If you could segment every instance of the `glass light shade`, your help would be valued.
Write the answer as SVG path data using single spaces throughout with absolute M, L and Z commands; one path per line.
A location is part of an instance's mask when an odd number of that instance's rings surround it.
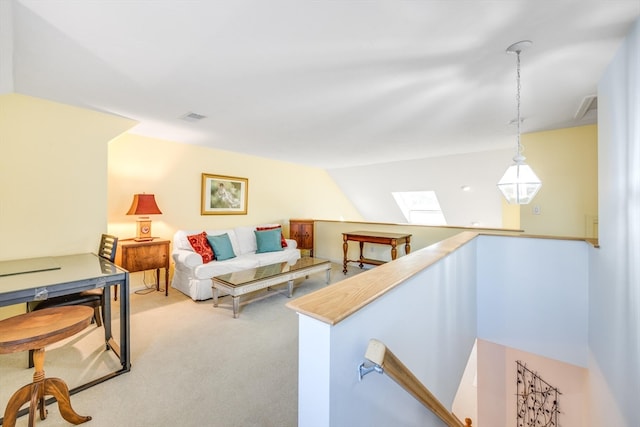
M 509 204 L 526 204 L 530 203 L 540 189 L 542 185 L 541 181 L 533 171 L 527 164 L 521 162 L 517 162 L 509 167 L 497 185 L 499 189 Z

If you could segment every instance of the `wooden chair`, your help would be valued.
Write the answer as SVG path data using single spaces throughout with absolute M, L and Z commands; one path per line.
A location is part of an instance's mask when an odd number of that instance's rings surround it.
M 98 327 L 102 326 L 104 320 L 104 306 L 105 304 L 103 287 L 72 294 L 55 297 L 41 301 L 34 301 L 27 303 L 27 311 L 30 312 L 47 308 L 77 305 L 82 305 L 91 307 L 94 311 L 93 319 Z M 102 234 L 97 254 L 98 256 L 111 262 L 115 260 L 118 238 L 114 236 L 106 234 Z M 33 356 L 33 351 L 29 351 L 29 368 L 34 367 Z
M 113 263 L 116 256 L 118 238 L 112 235 L 102 234 L 97 255 Z M 86 291 L 80 293 L 80 295 L 86 297 L 99 296 L 100 300 L 100 305 L 99 307 L 103 309 L 102 313 L 102 317 L 104 321 L 104 288 L 99 288 Z M 94 306 L 95 315 L 94 317 L 98 326 L 102 325 L 97 321 L 100 310 Z M 115 287 L 115 293 L 117 296 L 117 284 Z
M 94 314 L 93 310 L 86 306 L 66 306 L 43 309 L 16 316 L 0 321 L 0 354 L 8 354 L 28 350 L 34 352 L 35 370 L 33 376 L 33 382 L 20 388 L 12 395 L 7 404 L 2 423 L 3 427 L 14 427 L 20 408 L 29 401 L 29 417 L 28 426 L 33 427 L 35 420 L 35 411 L 39 409 L 41 421 L 46 419 L 45 396 L 50 395 L 57 400 L 61 415 L 67 421 L 73 424 L 79 424 L 91 420 L 91 416 L 82 416 L 76 413 L 71 406 L 68 386 L 64 381 L 58 378 L 46 378 L 44 371 L 45 346 L 69 337 L 81 331 L 89 325 Z

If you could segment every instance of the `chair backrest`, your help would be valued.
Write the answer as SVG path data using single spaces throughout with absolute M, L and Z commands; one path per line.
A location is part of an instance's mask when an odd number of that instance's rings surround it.
M 118 238 L 114 236 L 106 234 L 102 234 L 99 248 L 98 253 L 99 256 L 108 260 L 112 262 L 115 260 Z

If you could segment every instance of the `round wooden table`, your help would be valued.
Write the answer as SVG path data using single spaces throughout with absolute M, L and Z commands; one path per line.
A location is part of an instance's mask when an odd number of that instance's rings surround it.
M 45 378 L 44 367 L 45 346 L 49 345 L 74 335 L 81 331 L 89 325 L 94 313 L 92 308 L 85 306 L 66 306 L 44 309 L 16 316 L 0 321 L 0 354 L 8 354 L 23 351 L 34 350 L 34 369 L 33 382 L 22 387 L 15 392 L 8 401 L 4 414 L 3 427 L 14 427 L 16 422 L 17 414 L 23 404 L 30 402 L 28 427 L 34 426 L 36 408 L 40 409 L 40 419 L 46 419 L 46 413 L 44 397 L 49 394 L 57 400 L 61 415 L 64 419 L 73 424 L 80 424 L 90 420 L 91 416 L 82 416 L 76 413 L 71 406 L 68 387 L 64 381 L 58 378 Z

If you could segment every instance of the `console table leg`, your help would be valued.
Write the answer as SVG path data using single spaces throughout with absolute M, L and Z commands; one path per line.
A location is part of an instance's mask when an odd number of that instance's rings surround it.
M 397 244 L 396 240 L 393 240 L 391 244 L 391 260 L 395 260 L 397 257 Z
M 348 247 L 347 236 L 343 236 L 343 252 L 344 256 L 343 260 L 343 274 L 345 274 L 346 276 L 347 270 L 347 263 L 348 257 L 347 259 Z

